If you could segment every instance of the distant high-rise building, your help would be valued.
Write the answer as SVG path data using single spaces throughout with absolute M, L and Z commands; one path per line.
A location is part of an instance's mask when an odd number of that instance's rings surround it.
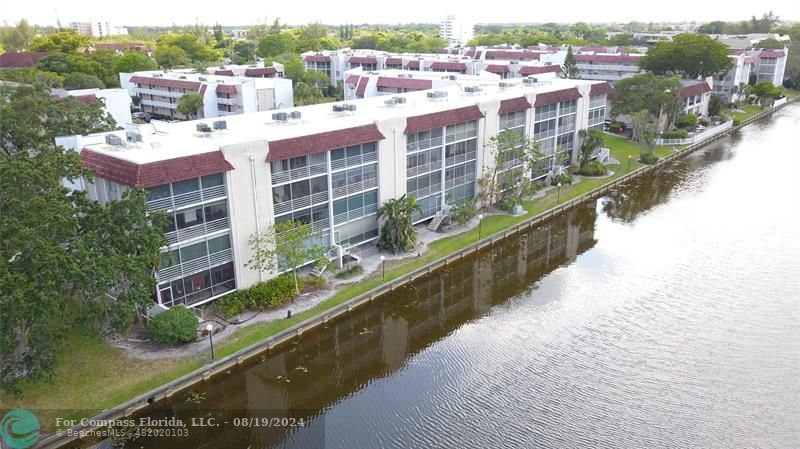
M 441 22 L 440 29 L 440 36 L 448 41 L 448 46 L 452 47 L 461 45 L 462 46 L 467 44 L 474 36 L 474 24 L 457 18 L 453 15 L 449 15 Z
M 98 37 L 118 35 L 127 35 L 128 31 L 126 27 L 120 27 L 113 25 L 110 21 L 104 20 L 96 20 L 92 19 L 87 22 L 70 22 L 69 26 L 80 34 L 89 36 Z

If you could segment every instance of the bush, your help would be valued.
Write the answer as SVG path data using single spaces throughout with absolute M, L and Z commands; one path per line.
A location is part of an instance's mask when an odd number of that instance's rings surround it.
M 657 156 L 650 154 L 646 155 L 642 155 L 644 156 L 640 157 L 639 162 L 650 165 L 654 164 L 657 162 L 658 158 Z
M 315 276 L 311 275 L 305 278 L 304 287 L 305 290 L 320 290 L 325 288 L 328 283 L 325 277 L 319 276 Z
M 498 202 L 498 208 L 499 208 L 504 211 L 508 212 L 512 211 L 513 207 L 517 204 L 517 201 L 513 198 L 508 196 L 503 198 Z
M 692 128 L 696 126 L 698 122 L 698 117 L 692 113 L 684 114 L 677 117 L 675 121 L 675 127 L 683 129 L 688 128 Z
M 601 162 L 595 161 L 589 164 L 588 164 L 580 170 L 580 175 L 591 176 L 602 176 L 607 174 L 607 168 Z
M 709 102 L 709 115 L 714 116 L 718 116 L 721 111 L 724 104 L 723 100 L 720 96 L 716 95 L 712 95 L 712 96 Z
M 465 224 L 477 214 L 477 210 L 473 199 L 469 198 L 457 203 L 451 210 L 450 217 L 451 215 L 451 220 L 461 225 Z
M 684 139 L 688 137 L 688 131 L 685 129 L 676 129 L 678 130 L 668 131 L 661 134 L 661 138 L 666 139 Z
M 742 121 L 738 118 L 734 117 L 733 120 L 733 126 L 740 126 L 742 123 Z
M 228 318 L 232 317 L 246 310 L 258 310 L 275 307 L 279 306 L 288 300 L 295 297 L 295 289 L 293 277 L 291 273 L 287 273 L 276 277 L 266 282 L 260 283 L 248 288 L 239 290 L 223 297 L 214 302 L 215 309 L 223 315 Z M 301 291 L 304 285 L 304 278 L 299 278 Z
M 355 276 L 360 274 L 364 271 L 362 265 L 355 265 L 347 269 L 336 273 L 335 277 L 338 279 L 344 279 Z
M 612 122 L 609 126 L 609 132 L 616 133 L 621 133 L 619 132 L 623 130 L 623 124 L 619 122 Z
M 563 185 L 571 184 L 572 182 L 572 176 L 566 173 L 562 173 L 561 175 L 553 177 L 551 183 L 554 186 L 560 183 Z
M 183 306 L 176 306 L 159 314 L 152 319 L 147 328 L 148 334 L 153 340 L 164 343 L 186 343 L 194 341 L 197 335 L 197 329 L 198 321 L 193 311 Z

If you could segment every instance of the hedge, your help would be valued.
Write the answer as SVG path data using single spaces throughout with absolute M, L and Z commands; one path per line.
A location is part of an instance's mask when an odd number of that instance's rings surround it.
M 664 139 L 684 139 L 688 137 L 688 131 L 684 129 L 677 129 L 679 130 L 670 131 L 662 133 L 661 136 Z
M 292 274 L 288 273 L 276 277 L 266 282 L 260 283 L 248 288 L 239 290 L 223 297 L 214 302 L 214 308 L 223 315 L 228 318 L 232 317 L 246 310 L 259 310 L 277 307 L 289 300 L 295 297 L 295 289 L 294 280 Z M 302 289 L 304 280 L 302 277 L 298 277 L 300 284 L 300 289 Z
M 607 174 L 607 168 L 601 163 L 597 161 L 593 162 L 580 169 L 580 175 L 591 176 L 602 176 Z
M 164 343 L 187 343 L 196 340 L 198 320 L 193 311 L 181 305 L 173 307 L 157 315 L 152 319 L 147 328 L 147 332 L 153 340 Z

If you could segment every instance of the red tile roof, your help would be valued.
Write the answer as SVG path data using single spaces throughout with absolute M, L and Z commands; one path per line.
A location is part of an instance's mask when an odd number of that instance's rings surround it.
M 784 52 L 782 51 L 761 51 L 759 54 L 759 58 L 781 58 L 785 56 Z
M 201 97 L 204 97 L 204 95 L 207 89 L 207 85 L 206 84 L 202 84 L 198 92 Z
M 245 69 L 244 76 L 252 76 L 273 75 L 279 72 L 273 67 L 260 67 L 258 68 L 249 68 Z
M 419 69 L 420 67 L 420 61 L 418 60 L 410 60 L 412 61 L 408 61 L 406 65 L 407 68 L 415 68 Z
M 234 76 L 234 72 L 233 71 L 229 69 L 224 69 L 226 70 L 216 70 L 214 73 L 214 75 L 223 76 Z
M 488 65 L 485 69 L 486 71 L 491 73 L 500 74 L 509 73 L 510 71 L 509 67 L 506 65 Z
M 607 82 L 602 82 L 604 83 L 593 84 L 590 89 L 590 96 L 597 95 L 608 94 L 613 90 L 612 86 Z
M 531 106 L 527 99 L 524 96 L 500 101 L 500 106 L 498 114 L 505 114 L 519 111 L 531 108 Z
M 141 186 L 146 188 L 185 180 L 207 175 L 226 172 L 233 169 L 232 165 L 225 159 L 221 151 L 217 151 L 143 164 L 138 164 L 85 148 L 80 153 L 84 166 L 93 171 L 98 177 L 129 186 Z
M 438 70 L 451 71 L 466 72 L 467 68 L 465 63 L 453 62 L 449 62 L 435 61 L 430 66 L 431 70 Z
M 388 65 L 402 65 L 402 58 L 396 57 L 390 57 L 386 59 L 385 64 Z
M 357 127 L 314 134 L 269 142 L 269 151 L 266 162 L 276 161 L 304 155 L 314 154 L 355 145 L 379 141 L 386 138 L 380 132 L 375 124 L 370 124 Z
M 687 80 L 689 81 L 684 80 L 683 85 L 681 89 L 680 94 L 682 98 L 686 98 L 712 91 L 710 87 L 705 81 Z
M 583 52 L 588 52 L 603 53 L 607 51 L 607 47 L 596 47 L 586 46 L 588 47 L 583 47 L 578 51 Z
M 215 91 L 218 93 L 227 94 L 235 94 L 237 93 L 237 89 L 235 85 L 219 84 L 216 87 Z
M 351 64 L 377 64 L 377 58 L 375 57 L 365 57 L 353 56 L 347 61 Z
M 592 55 L 580 54 L 575 55 L 576 62 L 610 63 L 627 64 L 637 64 L 642 57 L 637 55 L 613 54 L 596 54 Z
M 540 54 L 531 52 L 524 51 L 504 50 L 489 50 L 485 52 L 485 59 L 496 59 L 519 60 L 537 60 L 540 58 Z
M 357 84 L 360 77 L 359 75 L 348 75 L 346 79 L 345 84 L 353 84 L 353 85 Z
M 98 98 L 95 94 L 89 94 L 87 95 L 83 95 L 73 96 L 76 100 L 85 103 L 91 103 L 99 99 Z
M 579 94 L 578 88 L 571 88 L 563 89 L 551 92 L 537 94 L 534 105 L 537 107 L 565 101 L 574 100 L 582 97 L 580 93 Z
M 524 76 L 535 75 L 547 73 L 557 73 L 561 71 L 560 65 L 554 64 L 556 65 L 542 66 L 521 66 L 519 73 Z
M 398 88 L 414 90 L 424 90 L 432 88 L 432 80 L 408 78 L 382 77 L 379 77 L 377 83 L 377 87 Z
M 7 52 L 0 55 L 0 68 L 27 68 L 33 66 L 41 59 L 52 54 L 48 52 Z
M 123 52 L 128 50 L 133 51 L 144 51 L 149 52 L 152 50 L 147 46 L 142 44 L 128 43 L 96 43 L 92 45 L 95 49 L 111 49 L 121 51 Z
M 130 80 L 131 83 L 147 85 L 191 90 L 196 91 L 201 87 L 201 83 L 199 82 L 156 77 L 134 76 Z
M 366 88 L 369 81 L 369 77 L 362 77 L 359 81 L 356 90 L 356 95 L 359 97 L 363 97 L 365 93 Z
M 478 53 L 477 50 L 469 50 L 465 52 L 465 56 L 466 56 L 470 58 L 475 58 Z
M 477 105 L 473 105 L 456 109 L 410 117 L 407 118 L 407 125 L 404 133 L 408 135 L 434 128 L 442 127 L 465 122 L 477 120 L 484 117 L 484 116 Z
M 330 62 L 331 60 L 332 59 L 328 56 L 320 55 L 309 55 L 304 57 L 304 61 L 309 62 Z

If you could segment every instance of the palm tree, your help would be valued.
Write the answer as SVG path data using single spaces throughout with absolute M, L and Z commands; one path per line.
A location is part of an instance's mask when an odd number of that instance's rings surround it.
M 589 163 L 593 152 L 602 146 L 604 142 L 604 134 L 602 131 L 595 129 L 579 131 L 579 136 L 582 141 L 580 149 L 581 149 L 580 169 L 584 169 Z
M 387 250 L 395 253 L 408 251 L 415 247 L 417 239 L 416 231 L 413 226 L 413 216 L 414 212 L 422 213 L 422 208 L 417 202 L 415 197 L 405 194 L 397 199 L 391 199 L 384 203 L 378 210 L 378 217 L 384 219 L 380 237 L 377 244 L 380 249 Z

